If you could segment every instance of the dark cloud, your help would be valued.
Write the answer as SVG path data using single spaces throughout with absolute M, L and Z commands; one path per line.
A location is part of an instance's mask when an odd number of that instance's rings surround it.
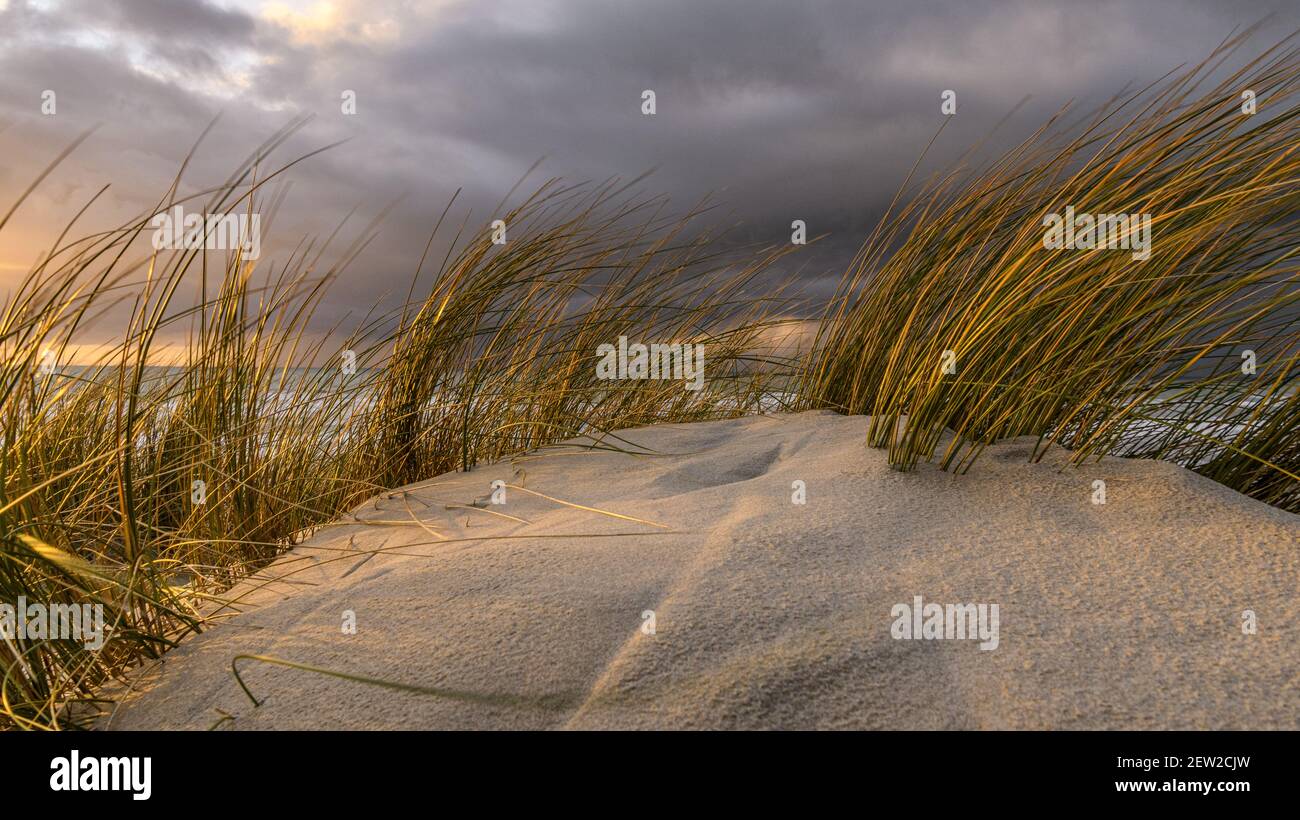
M 295 187 L 277 227 L 288 234 L 325 233 L 356 204 L 368 215 L 402 193 L 408 197 L 334 299 L 337 313 L 366 300 L 377 282 L 403 282 L 432 222 L 452 191 L 464 186 L 463 202 L 488 222 L 488 210 L 538 158 L 546 157 L 542 173 L 596 179 L 657 169 L 646 189 L 669 194 L 682 210 L 712 190 L 729 206 L 746 239 L 781 239 L 797 217 L 814 233 L 831 232 L 825 266 L 864 235 L 941 122 L 939 94 L 950 87 L 958 93 L 959 112 L 934 150 L 933 165 L 944 165 L 982 137 L 1025 95 L 1032 100 L 1002 132 L 1009 142 L 1069 100 L 1098 103 L 1128 84 L 1145 84 L 1181 64 L 1200 61 L 1231 29 L 1273 15 L 1255 41 L 1262 47 L 1290 33 L 1300 22 L 1294 0 L 1213 3 L 1208 0 L 1006 0 L 788 3 L 759 0 L 624 0 L 407 3 L 400 0 L 335 0 L 333 17 L 301 18 L 245 0 L 133 0 L 30 3 L 12 0 L 0 15 L 0 117 L 14 122 L 0 137 L 5 195 L 85 126 L 103 124 L 60 189 L 68 201 L 109 180 L 123 209 L 148 207 L 211 116 L 223 116 L 188 178 L 194 187 L 219 182 L 238 159 L 295 114 L 316 113 L 316 119 L 286 147 L 287 155 L 346 137 L 350 142 L 294 170 Z M 61 113 L 53 118 L 38 115 L 40 92 L 58 88 Z M 338 108 L 345 88 L 357 92 L 358 114 L 345 118 Z M 657 92 L 657 116 L 639 112 L 644 88 Z
M 179 40 L 202 45 L 244 40 L 252 34 L 256 23 L 248 13 L 221 8 L 208 2 L 177 2 L 173 0 L 79 0 L 66 6 L 66 12 L 81 25 L 105 25 L 142 37 Z

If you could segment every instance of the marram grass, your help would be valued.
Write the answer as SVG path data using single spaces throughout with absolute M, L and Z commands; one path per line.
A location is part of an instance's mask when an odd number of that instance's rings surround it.
M 148 220 L 56 248 L 30 275 L 0 314 L 0 442 L 0 601 L 100 602 L 112 634 L 98 653 L 69 640 L 10 640 L 0 643 L 0 714 L 18 728 L 63 728 L 73 725 L 65 705 L 91 699 L 104 682 L 204 625 L 227 588 L 316 528 L 388 489 L 583 434 L 649 423 L 729 417 L 758 411 L 783 363 L 754 353 L 788 300 L 775 293 L 753 298 L 742 293 L 784 250 L 725 255 L 696 225 L 699 213 L 668 219 L 662 201 L 636 199 L 618 184 L 571 186 L 552 180 L 506 215 L 510 240 L 503 246 L 462 224 L 452 254 L 413 273 L 407 298 L 391 310 L 373 306 L 349 334 L 308 332 L 320 300 L 372 235 L 364 233 L 327 268 L 321 261 L 327 249 L 304 243 L 287 264 L 265 266 L 225 253 L 165 250 L 133 262 L 128 249 Z M 699 391 L 685 390 L 681 381 L 603 381 L 596 379 L 594 351 L 622 335 L 635 339 L 703 343 L 710 377 Z M 60 366 L 74 332 L 100 313 L 126 323 L 120 342 L 89 365 Z M 247 208 L 274 173 L 252 184 L 252 162 L 202 204 L 208 214 Z M 202 503 L 196 503 L 194 481 L 203 481 Z
M 806 356 L 793 362 L 766 354 L 764 339 L 794 308 L 769 273 L 784 248 L 727 252 L 700 227 L 701 213 L 667 219 L 662 202 L 637 199 L 625 186 L 545 184 L 506 215 L 510 241 L 499 247 L 473 224 L 433 228 L 458 237 L 445 259 L 422 257 L 395 308 L 379 297 L 326 334 L 315 331 L 317 306 L 374 236 L 373 224 L 345 247 L 306 241 L 278 264 L 201 251 L 139 252 L 149 215 L 113 231 L 59 242 L 2 306 L 0 327 L 0 600 L 103 604 L 111 633 L 99 652 L 67 640 L 0 641 L 0 713 L 12 728 L 54 729 L 78 726 L 67 706 L 94 701 L 103 684 L 208 623 L 230 585 L 361 502 L 402 485 L 595 431 L 763 412 L 783 395 L 792 407 L 826 407 L 874 416 L 869 439 L 901 470 L 936 457 L 945 469 L 966 470 L 989 442 L 1024 434 L 1068 446 L 1079 460 L 1118 453 L 1175 460 L 1258 499 L 1300 512 L 1300 346 L 1297 206 L 1300 202 L 1299 59 L 1286 42 L 1231 74 L 1221 68 L 1240 41 L 1232 39 L 1202 65 L 1107 106 L 1079 125 L 1060 126 L 1064 112 L 986 168 L 955 170 L 925 185 L 883 219 L 847 271 Z M 698 393 L 674 381 L 599 381 L 595 351 L 620 337 L 706 344 L 708 377 Z M 1080 212 L 1150 214 L 1153 235 L 1149 259 L 1111 250 L 1051 250 L 1043 247 L 1044 218 L 1070 207 Z M 154 212 L 201 200 L 205 213 L 252 211 L 286 168 L 259 175 L 293 125 L 264 145 L 224 186 L 184 200 L 167 191 Z M 84 366 L 68 366 L 70 340 L 111 320 L 124 327 L 117 342 Z M 1261 101 L 1255 116 L 1240 111 L 1244 88 Z
M 989 166 L 973 174 L 961 167 L 928 183 L 881 222 L 846 273 L 806 363 L 805 402 L 873 416 L 869 438 L 899 470 L 936 457 L 945 469 L 965 471 L 988 443 L 1013 436 L 1037 436 L 1037 458 L 1050 443 L 1065 445 L 1081 460 L 1114 453 L 1176 460 L 1268 503 L 1300 511 L 1300 164 L 1300 57 L 1286 41 L 1234 72 L 1221 67 L 1240 42 L 1231 39 L 1201 65 L 1099 109 L 1079 127 L 1058 128 L 1060 115 Z M 1152 233 L 1149 258 L 1141 261 L 1126 249 L 1046 249 L 1045 223 L 1068 208 L 1088 214 L 1149 214 Z M 1242 91 L 1255 92 L 1258 112 L 1244 113 Z

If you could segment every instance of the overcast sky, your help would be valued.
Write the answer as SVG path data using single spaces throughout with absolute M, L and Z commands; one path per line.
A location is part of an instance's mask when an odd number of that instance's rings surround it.
M 535 161 L 545 157 L 541 175 L 594 180 L 656 169 L 645 190 L 669 195 L 682 210 L 712 190 L 754 239 L 788 237 L 791 219 L 804 219 L 813 234 L 829 231 L 843 245 L 859 242 L 940 123 L 940 92 L 955 89 L 959 110 L 934 152 L 938 161 L 952 160 L 1028 94 L 1032 100 L 1009 125 L 1006 138 L 1020 136 L 1069 99 L 1101 101 L 1130 83 L 1147 83 L 1180 64 L 1199 61 L 1233 28 L 1274 15 L 1255 42 L 1262 47 L 1300 27 L 1300 4 L 1292 0 L 900 0 L 888 2 L 765 2 L 761 0 L 331 0 L 0 0 L 0 171 L 0 210 L 4 210 L 59 149 L 92 124 L 101 127 L 0 236 L 0 292 L 7 291 L 82 204 L 106 182 L 113 186 L 84 224 L 103 228 L 152 205 L 203 128 L 218 113 L 222 118 L 187 177 L 187 191 L 220 183 L 239 160 L 296 114 L 317 115 L 281 154 L 284 159 L 344 137 L 352 141 L 294 169 L 294 185 L 275 230 L 282 241 L 325 232 L 356 205 L 367 218 L 399 194 L 407 197 L 331 300 L 331 314 L 373 301 L 376 290 L 407 279 L 440 208 L 456 188 L 487 224 L 490 208 Z M 640 113 L 644 89 L 656 91 L 656 116 Z M 342 114 L 339 95 L 355 90 L 357 115 Z M 44 90 L 56 92 L 56 115 L 40 112 Z

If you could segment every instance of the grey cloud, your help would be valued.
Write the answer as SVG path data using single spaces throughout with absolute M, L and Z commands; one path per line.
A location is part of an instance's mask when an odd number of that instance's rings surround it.
M 935 149 L 931 166 L 944 166 L 980 138 L 1026 94 L 1033 98 L 992 147 L 1014 140 L 1071 98 L 1098 103 L 1129 83 L 1145 84 L 1179 64 L 1199 61 L 1230 29 L 1275 14 L 1256 41 L 1262 46 L 1290 33 L 1300 20 L 1292 2 L 1213 3 L 1206 0 L 1103 0 L 1093 3 L 1016 0 L 785 3 L 749 0 L 462 3 L 431 8 L 401 2 L 339 3 L 350 14 L 335 37 L 300 40 L 266 19 L 214 3 L 149 0 L 67 4 L 45 14 L 13 1 L 0 26 L 0 116 L 16 122 L 0 139 L 7 154 L 43 155 L 52 134 L 96 119 L 107 124 L 86 158 L 147 201 L 212 115 L 224 117 L 195 167 L 195 179 L 218 182 L 235 160 L 295 113 L 318 114 L 286 152 L 348 137 L 352 141 L 294 170 L 295 188 L 280 222 L 283 230 L 325 232 L 359 201 L 370 213 L 403 192 L 409 197 L 357 268 L 367 274 L 343 284 L 332 307 L 340 313 L 365 300 L 376 281 L 403 282 L 434 217 L 453 190 L 465 186 L 464 203 L 482 216 L 537 158 L 547 157 L 542 173 L 596 179 L 657 169 L 646 190 L 667 192 L 682 210 L 709 191 L 717 191 L 750 240 L 780 241 L 794 218 L 806 220 L 812 233 L 833 232 L 821 268 L 827 275 L 870 226 L 940 123 L 939 92 L 957 90 L 960 110 Z M 75 33 L 87 26 L 107 31 L 167 70 L 159 78 L 132 64 L 130 54 L 78 44 Z M 33 86 L 49 80 L 69 89 L 68 121 L 50 124 L 33 115 Z M 232 81 L 239 74 L 248 86 L 223 98 L 182 80 Z M 364 37 L 363 27 L 394 20 L 396 38 Z M 658 94 L 656 117 L 640 115 L 640 93 L 649 87 Z M 341 90 L 358 92 L 358 116 L 340 116 Z
M 142 36 L 146 36 L 212 43 L 243 41 L 252 34 L 256 22 L 248 14 L 223 8 L 203 0 L 187 0 L 183 3 L 172 0 L 79 0 L 66 6 L 66 12 L 83 24 L 107 25 Z

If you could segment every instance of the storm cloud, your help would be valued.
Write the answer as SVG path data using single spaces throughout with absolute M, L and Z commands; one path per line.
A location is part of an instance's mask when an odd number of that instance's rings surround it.
M 201 132 L 216 115 L 221 117 L 186 176 L 186 192 L 219 183 L 259 142 L 297 115 L 316 115 L 280 152 L 283 159 L 341 139 L 349 141 L 293 169 L 293 186 L 276 227 L 287 239 L 326 232 L 358 205 L 362 220 L 404 196 L 372 245 L 331 297 L 329 314 L 371 301 L 374 291 L 406 282 L 436 216 L 454 191 L 464 188 L 460 203 L 487 223 L 491 207 L 541 158 L 538 175 L 595 180 L 653 170 L 645 191 L 667 194 L 682 211 L 712 192 L 744 240 L 779 241 L 800 218 L 837 253 L 861 240 L 941 124 L 940 93 L 955 90 L 959 110 L 931 153 L 936 167 L 949 163 L 1028 97 L 998 139 L 1016 140 L 1069 100 L 1098 104 L 1126 86 L 1147 84 L 1179 65 L 1198 62 L 1234 28 L 1265 20 L 1255 42 L 1262 48 L 1291 33 L 1300 22 L 1295 2 L 1005 0 L 787 3 L 758 0 L 574 0 L 254 2 L 250 0 L 0 0 L 0 202 L 5 208 L 61 148 L 93 124 L 98 131 L 49 181 L 0 239 L 0 286 L 7 290 L 83 202 L 106 183 L 113 187 L 85 220 L 99 228 L 152 206 Z M 809 278 L 836 274 L 834 253 L 821 255 Z M 356 115 L 343 115 L 339 100 L 346 89 L 356 94 Z M 57 115 L 41 114 L 42 92 L 57 93 Z M 656 115 L 641 114 L 642 91 L 656 92 Z

